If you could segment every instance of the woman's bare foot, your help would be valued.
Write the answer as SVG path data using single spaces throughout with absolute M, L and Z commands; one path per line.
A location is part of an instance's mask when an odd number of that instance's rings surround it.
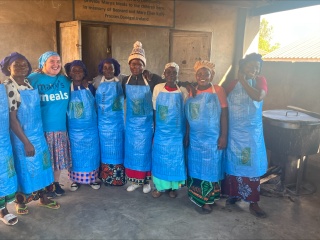
M 250 213 L 257 217 L 261 218 L 265 218 L 266 217 L 266 213 L 259 207 L 258 203 L 250 203 L 250 208 L 249 206 L 250 212 Z

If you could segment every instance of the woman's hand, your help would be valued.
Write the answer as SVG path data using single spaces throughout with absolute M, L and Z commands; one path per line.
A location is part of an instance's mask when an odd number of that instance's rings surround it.
M 35 149 L 33 145 L 28 141 L 24 146 L 25 153 L 27 157 L 33 157 L 35 154 Z
M 227 138 L 223 136 L 220 136 L 218 140 L 218 149 L 221 150 L 226 148 L 227 142 Z

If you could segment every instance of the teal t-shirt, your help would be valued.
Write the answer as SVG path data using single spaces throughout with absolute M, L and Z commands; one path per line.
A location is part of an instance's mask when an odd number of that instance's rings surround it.
M 41 110 L 42 116 L 43 128 L 45 132 L 49 132 L 66 131 L 66 114 L 69 100 L 70 90 L 71 81 L 65 76 L 60 74 L 56 76 L 52 77 L 45 74 L 39 73 L 33 73 L 28 76 L 28 78 L 33 88 L 35 89 L 37 88 L 40 96 L 40 100 Z

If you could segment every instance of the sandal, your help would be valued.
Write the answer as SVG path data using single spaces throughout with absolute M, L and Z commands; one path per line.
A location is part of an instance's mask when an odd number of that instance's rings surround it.
M 176 198 L 177 197 L 177 193 L 176 190 L 173 190 L 169 191 L 169 196 L 172 198 Z
M 152 193 L 152 197 L 157 198 L 159 198 L 162 194 L 162 193 L 156 190 L 153 190 Z
M 0 217 L 0 220 L 6 224 L 6 225 L 11 226 L 15 225 L 18 221 L 17 215 L 16 217 L 14 214 L 10 214 L 10 213 L 2 217 Z M 9 222 L 12 220 L 14 220 L 13 222 Z
M 44 207 L 51 209 L 54 209 L 55 210 L 60 208 L 60 204 L 56 203 L 58 202 L 53 201 L 52 202 L 47 204 L 39 203 L 38 204 L 39 206 Z
M 15 206 L 16 212 L 17 214 L 22 215 L 27 215 L 29 212 L 26 204 L 25 207 L 19 207 L 19 204 L 16 204 Z
M 74 192 L 74 191 L 78 190 L 78 189 L 80 186 L 81 185 L 75 182 L 73 182 L 70 187 L 70 191 Z
M 95 182 L 90 184 L 91 188 L 95 189 L 96 190 L 100 189 L 101 185 L 99 183 Z

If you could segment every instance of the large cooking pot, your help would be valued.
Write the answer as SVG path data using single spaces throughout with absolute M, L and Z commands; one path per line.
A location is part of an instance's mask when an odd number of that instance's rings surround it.
M 263 111 L 264 136 L 267 149 L 275 153 L 283 155 L 289 155 L 293 156 L 297 155 L 304 156 L 318 153 L 319 148 L 320 138 L 320 119 L 308 115 L 299 111 L 287 110 L 280 109 L 282 110 L 269 110 Z

